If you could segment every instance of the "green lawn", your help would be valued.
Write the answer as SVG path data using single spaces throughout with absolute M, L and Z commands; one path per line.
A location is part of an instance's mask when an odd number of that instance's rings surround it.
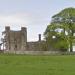
M 75 75 L 75 57 L 73 54 L 72 56 L 70 55 L 54 56 L 39 56 L 25 55 L 8 55 L 4 54 L 6 55 L 1 54 L 0 57 L 0 75 Z

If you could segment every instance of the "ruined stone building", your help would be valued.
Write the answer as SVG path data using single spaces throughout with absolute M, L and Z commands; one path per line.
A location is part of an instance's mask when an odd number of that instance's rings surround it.
M 22 26 L 21 31 L 16 31 L 10 30 L 10 27 L 5 27 L 4 36 L 5 34 L 4 38 L 5 42 L 5 46 L 6 50 L 26 50 L 27 40 L 27 29 L 23 27 Z
M 9 26 L 7 26 L 6 25 L 5 30 L 3 33 L 4 37 L 4 41 L 5 51 L 27 51 L 25 50 L 30 51 L 35 51 L 42 50 L 41 45 L 42 41 L 41 40 L 41 35 L 39 35 L 39 41 L 33 42 L 27 42 L 27 28 L 23 27 L 21 27 L 21 30 L 17 31 L 11 30 Z

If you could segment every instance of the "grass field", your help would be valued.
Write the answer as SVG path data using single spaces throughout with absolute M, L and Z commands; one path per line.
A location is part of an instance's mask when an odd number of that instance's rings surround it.
M 54 56 L 34 56 L 30 55 L 32 56 L 28 55 L 8 55 L 4 54 L 6 55 L 1 54 L 0 57 L 0 75 L 75 75 L 75 57 L 73 54 L 72 56 L 70 55 Z

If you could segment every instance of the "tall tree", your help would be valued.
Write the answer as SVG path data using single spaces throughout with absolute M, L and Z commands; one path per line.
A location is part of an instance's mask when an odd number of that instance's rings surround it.
M 59 31 L 58 32 L 60 33 L 56 33 L 62 35 L 61 36 L 60 39 L 62 37 L 66 38 L 69 43 L 70 48 L 70 52 L 74 51 L 73 50 L 73 42 L 75 38 L 74 36 L 75 30 L 75 8 L 67 8 L 63 10 L 57 14 L 53 16 L 52 15 L 52 19 L 51 23 L 47 28 L 45 32 L 46 38 L 50 36 L 48 33 L 52 33 L 48 30 L 52 28 L 56 31 L 55 32 Z M 60 35 L 56 35 L 58 36 Z M 52 25 L 52 26 L 51 27 L 51 25 Z M 56 29 L 54 29 L 54 28 L 55 28 Z M 60 31 L 60 30 L 61 30 L 62 31 Z M 59 41 L 60 41 L 60 40 L 59 39 Z

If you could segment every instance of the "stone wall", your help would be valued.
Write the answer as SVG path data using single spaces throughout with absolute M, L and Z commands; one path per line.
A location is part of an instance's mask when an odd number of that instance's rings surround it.
M 41 45 L 39 41 L 35 42 L 27 42 L 27 50 L 30 51 L 42 51 Z

